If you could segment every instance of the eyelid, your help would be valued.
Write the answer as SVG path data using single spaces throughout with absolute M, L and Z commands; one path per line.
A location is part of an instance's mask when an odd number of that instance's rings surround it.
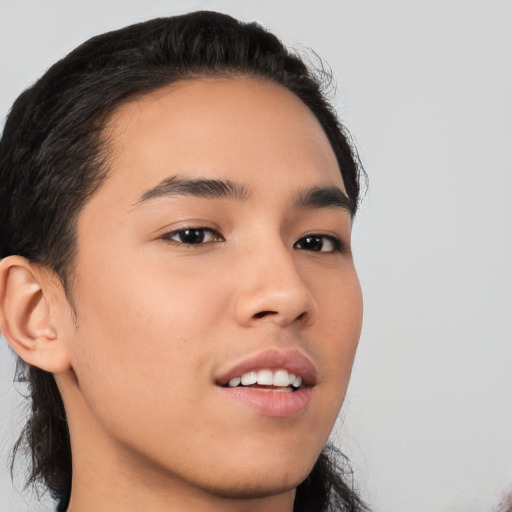
M 294 249 L 300 249 L 305 250 L 309 252 L 315 252 L 331 254 L 337 253 L 342 254 L 347 251 L 348 246 L 345 242 L 343 238 L 338 235 L 332 233 L 318 232 L 312 232 L 303 235 L 299 238 L 297 240 L 293 245 Z M 328 239 L 333 245 L 333 249 L 326 251 L 319 251 L 304 249 L 296 246 L 300 241 L 308 238 L 319 238 Z
M 170 231 L 165 232 L 159 236 L 159 239 L 169 242 L 173 242 L 178 246 L 200 246 L 212 243 L 217 242 L 225 241 L 225 239 L 218 229 L 212 227 L 201 225 L 186 225 Z M 201 241 L 197 243 L 188 243 L 184 241 L 175 240 L 172 238 L 176 236 L 187 231 L 200 231 L 212 234 L 215 239 L 206 241 Z
M 159 239 L 165 236 L 182 231 L 196 229 L 210 230 L 222 234 L 219 225 L 206 218 L 199 218 L 184 218 L 181 220 L 164 225 L 163 223 L 157 230 L 155 230 L 153 235 L 155 239 Z

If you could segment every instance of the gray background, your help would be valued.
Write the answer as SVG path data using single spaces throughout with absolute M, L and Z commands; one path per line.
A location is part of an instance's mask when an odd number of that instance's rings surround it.
M 200 8 L 224 11 L 247 20 L 258 20 L 293 45 L 313 47 L 331 66 L 338 83 L 336 105 L 352 133 L 370 177 L 370 188 L 355 226 L 354 247 L 365 297 L 365 325 L 339 432 L 334 436 L 352 459 L 356 476 L 364 495 L 379 512 L 452 512 L 495 511 L 501 491 L 512 478 L 512 269 L 512 198 L 512 2 L 508 0 L 413 1 L 409 0 L 270 1 L 72 0 L 0 0 L 0 126 L 15 97 L 50 65 L 89 36 L 136 21 Z M 4 340 L 0 340 L 0 512 L 51 510 L 12 487 L 5 460 L 24 410 L 12 385 L 13 363 Z

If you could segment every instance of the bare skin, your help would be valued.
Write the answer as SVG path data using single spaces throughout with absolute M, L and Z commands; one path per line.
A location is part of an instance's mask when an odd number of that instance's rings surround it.
M 76 323 L 59 282 L 51 274 L 15 256 L 0 263 L 2 282 L 2 329 L 11 344 L 24 359 L 54 373 L 66 407 L 71 435 L 73 459 L 73 486 L 69 512 L 202 511 L 291 512 L 297 485 L 307 476 L 329 436 L 346 391 L 361 327 L 362 299 L 350 248 L 351 218 L 343 204 L 318 206 L 304 201 L 305 191 L 316 188 L 345 190 L 335 156 L 316 118 L 296 96 L 276 84 L 241 78 L 193 80 L 162 89 L 119 107 L 106 128 L 111 153 L 109 177 L 81 211 L 77 229 L 78 249 L 71 292 L 77 312 Z M 260 357 L 307 360 L 312 370 L 306 387 L 290 396 L 306 396 L 304 405 L 295 411 L 284 396 L 279 415 L 267 403 L 262 410 L 234 397 L 223 380 L 242 360 Z M 178 195 L 170 183 L 229 182 L 228 191 L 207 194 L 185 185 Z M 286 367 L 285 363 L 254 364 L 260 366 Z

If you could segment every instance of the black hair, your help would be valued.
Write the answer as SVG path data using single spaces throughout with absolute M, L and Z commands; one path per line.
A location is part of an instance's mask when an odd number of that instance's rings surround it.
M 158 18 L 94 37 L 81 45 L 49 69 L 35 84 L 20 95 L 9 113 L 0 143 L 0 257 L 16 254 L 54 271 L 61 281 L 72 306 L 71 282 L 76 245 L 75 232 L 78 215 L 90 196 L 98 189 L 108 173 L 108 148 L 103 137 L 103 129 L 112 112 L 124 102 L 180 80 L 209 76 L 229 77 L 244 76 L 272 81 L 285 87 L 299 97 L 312 111 L 322 126 L 336 156 L 353 213 L 357 210 L 363 172 L 349 138 L 323 92 L 325 73 L 308 68 L 302 59 L 286 48 L 279 39 L 256 23 L 244 23 L 224 14 L 203 11 L 167 18 Z M 32 406 L 31 414 L 14 449 L 12 458 L 21 447 L 26 447 L 31 455 L 31 470 L 27 484 L 41 484 L 65 504 L 71 489 L 71 449 L 64 405 L 52 374 L 26 364 L 19 358 L 16 378 L 28 384 Z M 338 510 L 353 512 L 367 510 L 354 490 L 342 456 L 330 448 L 323 451 L 308 478 L 297 488 L 294 512 Z

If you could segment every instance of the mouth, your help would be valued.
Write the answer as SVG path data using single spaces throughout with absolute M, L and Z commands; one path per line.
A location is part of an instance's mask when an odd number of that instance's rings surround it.
M 232 388 L 242 387 L 245 388 L 258 389 L 263 391 L 294 392 L 304 387 L 302 376 L 289 372 L 285 369 L 272 370 L 270 369 L 262 369 L 258 370 L 252 370 L 238 376 L 233 377 L 221 387 Z
M 249 408 L 261 415 L 275 417 L 289 417 L 305 411 L 311 401 L 313 388 L 316 384 L 316 370 L 312 362 L 300 352 L 296 350 L 281 351 L 277 350 L 272 350 L 255 354 L 233 365 L 216 378 L 215 383 L 224 395 Z

